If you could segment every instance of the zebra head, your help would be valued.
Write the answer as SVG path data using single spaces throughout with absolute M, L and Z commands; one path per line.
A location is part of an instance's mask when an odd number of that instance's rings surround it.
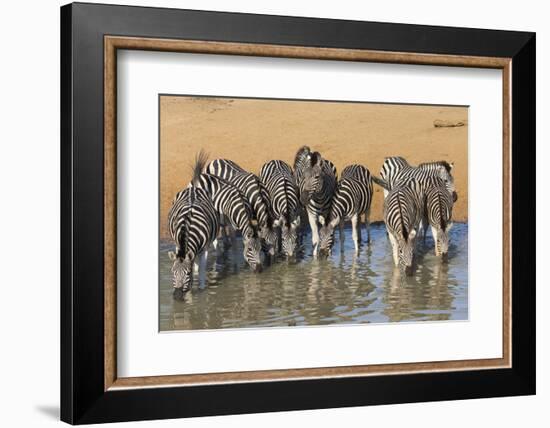
M 282 253 L 289 258 L 293 258 L 296 256 L 298 248 L 298 235 L 297 230 L 300 225 L 300 219 L 299 215 L 296 219 L 291 222 L 284 221 L 286 220 L 282 217 L 274 223 L 274 226 L 280 226 L 281 232 L 281 243 Z
M 193 277 L 193 260 L 190 255 L 182 257 L 171 251 L 168 254 L 173 263 L 171 270 L 173 275 L 174 297 L 177 291 L 180 296 L 182 292 L 186 292 L 191 289 Z
M 332 255 L 332 250 L 334 242 L 335 227 L 339 224 L 339 219 L 334 219 L 327 223 L 323 216 L 319 216 L 319 221 L 322 227 L 320 228 L 319 235 L 319 255 L 326 257 Z
M 314 152 L 309 155 L 309 165 L 303 172 L 303 176 L 300 185 L 300 200 L 303 206 L 307 205 L 312 195 L 318 192 L 322 189 L 323 185 L 322 160 L 321 156 L 318 152 Z
M 278 250 L 279 242 L 279 237 L 277 232 L 274 227 L 270 227 L 267 225 L 258 227 L 258 235 L 261 240 L 262 246 L 262 250 L 267 254 L 274 256 Z
M 251 270 L 258 273 L 262 271 L 262 262 L 261 258 L 262 244 L 260 238 L 251 234 L 249 234 L 244 237 L 243 242 L 244 246 L 243 250 L 243 254 L 245 261 L 250 265 Z
M 398 263 L 399 267 L 402 272 L 404 271 L 407 276 L 412 276 L 413 274 L 414 251 L 415 247 L 416 230 L 412 229 L 409 233 L 404 236 L 400 236 L 397 240 Z
M 444 262 L 448 260 L 449 236 L 449 232 L 453 224 L 454 223 L 450 222 L 443 225 L 443 228 L 434 231 L 432 228 L 435 242 L 435 252 L 436 256 L 441 256 Z
M 455 188 L 454 179 L 452 175 L 452 172 L 454 165 L 453 163 L 442 162 L 438 167 L 437 172 L 438 177 L 443 181 L 446 188 L 451 196 L 452 194 L 453 202 L 457 202 L 458 196 Z

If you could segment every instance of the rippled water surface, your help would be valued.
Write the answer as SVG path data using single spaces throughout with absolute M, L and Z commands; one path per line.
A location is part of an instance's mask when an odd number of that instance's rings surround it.
M 251 327 L 320 325 L 332 324 L 460 320 L 468 319 L 468 224 L 455 223 L 452 229 L 448 264 L 443 264 L 433 253 L 433 241 L 429 232 L 425 245 L 418 241 L 416 273 L 413 277 L 402 277 L 393 266 L 390 243 L 386 236 L 385 227 L 382 223 L 371 225 L 371 245 L 364 244 L 359 255 L 355 255 L 350 229 L 346 227 L 343 252 L 337 237 L 332 256 L 325 260 L 314 260 L 311 256 L 310 236 L 306 235 L 304 256 L 293 263 L 281 259 L 266 267 L 260 275 L 250 272 L 242 257 L 242 243 L 238 241 L 236 246 L 224 252 L 211 250 L 208 257 L 206 281 L 199 286 L 196 274 L 192 291 L 186 293 L 184 301 L 174 301 L 168 252 L 174 248 L 170 241 L 162 241 L 160 247 L 160 330 L 213 329 Z

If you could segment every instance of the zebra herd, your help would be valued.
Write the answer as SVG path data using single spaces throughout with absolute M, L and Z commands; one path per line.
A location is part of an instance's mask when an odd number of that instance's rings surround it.
M 259 176 L 245 170 L 231 160 L 217 159 L 209 162 L 204 152 L 199 153 L 194 164 L 192 180 L 185 189 L 177 193 L 168 216 L 169 232 L 176 246 L 175 252 L 169 252 L 172 265 L 174 296 L 181 296 L 192 287 L 194 270 L 203 275 L 210 245 L 217 249 L 221 239 L 225 247 L 235 245 L 235 234 L 238 230 L 242 237 L 244 259 L 253 271 L 261 272 L 264 258 L 281 255 L 294 259 L 301 251 L 307 223 L 311 232 L 311 240 L 314 257 L 326 257 L 332 253 L 335 231 L 338 226 L 341 246 L 344 239 L 344 222 L 351 221 L 354 246 L 357 254 L 361 244 L 361 219 L 364 215 L 368 242 L 370 242 L 369 217 L 373 193 L 373 182 L 384 189 L 384 220 L 392 247 L 394 264 L 408 275 L 412 275 L 417 232 L 423 232 L 424 238 L 429 225 L 434 238 L 436 255 L 446 259 L 449 245 L 449 231 L 452 225 L 452 208 L 457 199 L 452 173 L 453 165 L 445 161 L 433 162 L 412 166 L 402 157 L 389 157 L 384 160 L 379 177 L 373 176 L 365 166 L 355 164 L 345 167 L 339 178 L 333 163 L 305 145 L 297 151 L 293 167 L 281 160 L 271 160 L 262 165 Z

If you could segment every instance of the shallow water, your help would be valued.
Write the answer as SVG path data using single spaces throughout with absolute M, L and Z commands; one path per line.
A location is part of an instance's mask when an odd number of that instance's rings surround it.
M 337 234 L 332 256 L 324 260 L 313 260 L 309 233 L 304 239 L 304 256 L 294 262 L 279 260 L 264 268 L 261 274 L 253 274 L 242 258 L 242 242 L 224 252 L 211 250 L 208 257 L 206 281 L 200 285 L 196 274 L 192 290 L 186 294 L 183 301 L 173 300 L 172 293 L 171 263 L 166 253 L 174 249 L 172 242 L 162 241 L 160 247 L 160 330 L 217 329 L 226 328 L 319 325 L 336 324 L 460 320 L 468 319 L 468 225 L 456 222 L 452 229 L 448 263 L 443 263 L 433 254 L 433 242 L 430 231 L 425 243 L 417 242 L 417 264 L 414 277 L 401 276 L 392 264 L 391 247 L 382 223 L 371 225 L 371 244 L 364 243 L 359 255 L 355 255 L 350 227 L 346 227 L 343 252 Z M 365 229 L 362 237 L 366 239 Z

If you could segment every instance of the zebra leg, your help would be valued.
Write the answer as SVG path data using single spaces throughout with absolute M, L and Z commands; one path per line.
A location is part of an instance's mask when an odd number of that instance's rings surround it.
M 423 230 L 423 244 L 427 243 L 426 242 L 426 238 L 428 226 L 428 221 L 427 216 L 423 216 L 422 220 L 422 224 L 421 226 Z M 434 237 L 435 240 L 435 236 L 433 233 L 433 227 L 432 229 L 432 234 Z
M 367 244 L 370 244 L 370 209 L 366 211 L 365 212 L 365 224 L 367 235 Z
M 351 220 L 352 224 L 352 238 L 354 243 L 356 255 L 357 254 L 359 253 L 360 235 L 360 220 L 359 215 L 355 214 L 357 215 L 352 216 Z
M 316 257 L 318 254 L 318 249 L 319 235 L 317 221 L 317 217 L 315 214 L 308 211 L 308 217 L 311 230 L 312 237 L 313 255 Z
M 200 256 L 199 265 L 199 288 L 203 288 L 206 282 L 206 270 L 208 251 L 209 250 L 205 249 Z
M 392 252 L 395 266 L 398 266 L 399 262 L 398 255 L 398 244 L 395 238 L 392 234 L 392 233 L 388 231 L 388 235 L 392 246 Z
M 360 245 L 362 244 L 362 240 L 361 223 L 361 213 L 358 213 L 357 216 L 357 232 L 358 244 Z
M 434 245 L 435 255 L 437 256 L 441 255 L 439 254 L 438 245 L 438 233 L 437 229 L 432 226 L 431 228 L 434 241 Z
M 344 227 L 344 220 L 341 220 L 339 224 L 339 237 L 341 249 L 341 252 L 344 252 L 344 242 L 345 238 Z

